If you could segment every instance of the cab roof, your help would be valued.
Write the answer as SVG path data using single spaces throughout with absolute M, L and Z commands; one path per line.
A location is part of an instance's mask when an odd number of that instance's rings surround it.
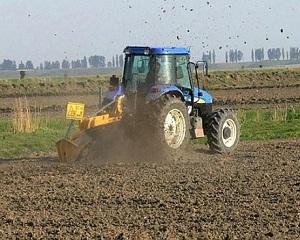
M 124 53 L 127 55 L 131 54 L 142 55 L 189 55 L 190 53 L 190 49 L 186 48 L 172 47 L 152 47 L 134 46 L 129 46 L 124 49 Z

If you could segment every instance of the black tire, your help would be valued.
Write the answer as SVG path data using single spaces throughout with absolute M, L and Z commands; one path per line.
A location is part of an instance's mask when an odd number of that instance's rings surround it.
M 152 116 L 152 125 L 153 141 L 158 145 L 156 146 L 161 146 L 163 150 L 167 150 L 169 152 L 175 152 L 180 149 L 183 149 L 188 144 L 190 136 L 189 130 L 190 130 L 189 122 L 189 118 L 187 108 L 184 102 L 179 98 L 173 95 L 164 95 L 162 99 L 155 103 L 153 107 Z M 172 121 L 176 121 L 176 117 L 179 122 L 180 120 L 178 129 L 173 130 L 174 122 L 173 122 L 168 125 L 167 121 L 172 118 Z M 178 134 L 174 134 L 174 131 L 178 132 Z M 175 137 L 172 139 L 172 135 Z
M 239 122 L 235 114 L 232 110 L 228 109 L 219 109 L 212 112 L 209 116 L 207 120 L 206 132 L 210 149 L 214 152 L 222 154 L 223 153 L 228 153 L 233 152 L 236 148 L 239 142 L 240 136 L 240 127 Z

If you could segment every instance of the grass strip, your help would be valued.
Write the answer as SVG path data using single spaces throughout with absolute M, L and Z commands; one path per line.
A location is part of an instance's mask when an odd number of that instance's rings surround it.
M 14 133 L 11 120 L 5 119 L 0 120 L 0 157 L 5 158 L 9 158 L 21 156 L 28 156 L 35 153 L 47 152 L 55 150 L 55 145 L 56 141 L 63 137 L 66 130 L 67 121 L 63 119 L 53 118 L 55 119 L 44 119 L 42 126 L 39 129 L 32 133 Z
M 55 151 L 55 144 L 59 139 L 63 138 L 68 124 L 67 120 L 60 118 L 52 118 L 48 119 L 42 119 L 41 124 L 39 129 L 32 133 L 13 133 L 12 119 L 0 119 L 0 158 L 10 158 L 22 156 L 29 156 L 36 153 Z M 238 111 L 237 113 L 241 124 L 241 140 L 245 141 L 278 139 L 282 139 L 294 137 L 300 137 L 300 108 L 287 107 L 287 108 L 264 110 L 263 109 L 257 110 Z M 193 143 L 205 143 L 206 139 L 193 140 Z

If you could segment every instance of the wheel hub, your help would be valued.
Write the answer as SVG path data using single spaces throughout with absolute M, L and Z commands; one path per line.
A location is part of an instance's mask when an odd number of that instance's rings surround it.
M 223 132 L 224 139 L 226 139 L 230 138 L 231 134 L 231 129 L 229 127 L 225 127 L 223 131 Z
M 225 146 L 229 148 L 233 146 L 235 144 L 237 137 L 237 127 L 235 122 L 231 119 L 227 119 L 224 123 L 222 130 L 222 140 Z
M 164 131 L 165 139 L 167 143 L 171 148 L 176 149 L 180 147 L 184 140 L 186 131 L 185 119 L 183 114 L 182 113 L 182 112 L 177 109 L 172 109 L 167 115 L 165 119 L 164 127 Z

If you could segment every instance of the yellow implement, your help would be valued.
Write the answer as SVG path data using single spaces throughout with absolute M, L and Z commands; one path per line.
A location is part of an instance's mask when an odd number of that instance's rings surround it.
M 102 108 L 99 112 L 95 114 L 97 116 L 91 117 L 87 117 L 83 118 L 84 108 L 84 104 L 73 103 L 69 103 L 67 107 L 67 111 L 66 118 L 72 121 L 69 127 L 65 138 L 57 142 L 56 145 L 60 161 L 65 162 L 69 162 L 76 161 L 80 156 L 82 152 L 88 145 L 92 140 L 90 136 L 86 132 L 86 130 L 96 128 L 103 126 L 107 126 L 113 123 L 119 122 L 122 118 L 123 106 L 123 102 L 124 96 L 118 96 L 115 100 Z M 70 138 L 68 137 L 72 124 L 75 120 L 80 121 L 79 126 L 79 131 Z

